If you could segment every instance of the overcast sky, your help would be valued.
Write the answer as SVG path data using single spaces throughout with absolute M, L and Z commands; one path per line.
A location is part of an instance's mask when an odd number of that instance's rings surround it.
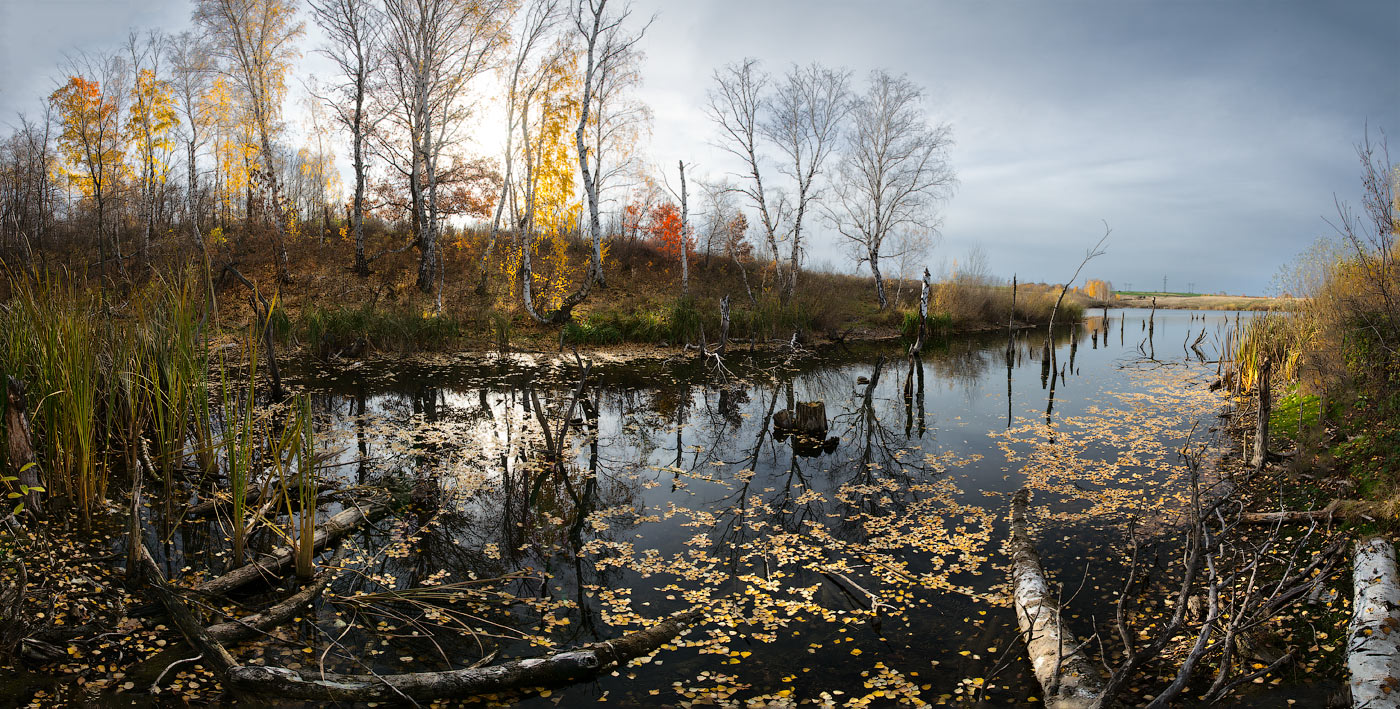
M 1052 282 L 1066 279 L 1107 222 L 1113 230 L 1108 254 L 1092 264 L 1087 275 L 1140 289 L 1168 284 L 1169 289 L 1265 293 L 1277 268 L 1330 228 L 1322 220 L 1334 213 L 1333 196 L 1356 200 L 1358 169 L 1353 146 L 1366 129 L 1400 131 L 1400 2 L 1169 1 L 1029 2 L 669 1 L 636 0 L 637 17 L 657 16 L 646 35 L 643 97 L 655 113 L 649 150 L 654 164 L 672 166 L 678 158 L 694 164 L 696 173 L 718 176 L 737 168 L 710 144 L 719 137 L 702 110 L 714 68 L 751 55 L 775 73 L 811 60 L 853 70 L 859 88 L 875 67 L 906 73 L 925 88 L 931 117 L 951 124 L 956 143 L 950 155 L 961 185 L 943 209 L 942 240 L 930 259 L 934 268 L 980 244 L 997 275 Z M 116 48 L 132 28 L 187 28 L 191 4 L 183 0 L 0 0 L 0 121 L 40 108 L 66 52 Z M 809 259 L 849 269 L 849 262 L 831 234 L 818 234 Z

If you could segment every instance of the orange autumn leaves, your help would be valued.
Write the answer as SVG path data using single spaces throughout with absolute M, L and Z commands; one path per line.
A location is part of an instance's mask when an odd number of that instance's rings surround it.
M 68 165 L 67 176 L 70 182 L 85 195 L 94 195 L 100 200 L 118 178 L 125 155 L 119 122 L 119 98 L 103 92 L 100 83 L 74 75 L 49 97 L 58 114 L 61 130 L 58 140 L 59 151 Z
M 648 241 L 657 246 L 668 262 L 679 259 L 683 242 L 688 253 L 695 253 L 695 242 L 692 228 L 683 228 L 683 222 L 679 208 L 674 203 L 666 202 L 649 207 L 636 204 L 629 204 L 623 209 L 624 231 L 641 235 Z

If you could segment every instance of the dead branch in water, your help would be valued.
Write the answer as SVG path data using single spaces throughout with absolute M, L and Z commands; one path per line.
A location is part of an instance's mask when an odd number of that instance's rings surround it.
M 224 595 L 235 589 L 266 577 L 277 577 L 294 562 L 294 550 L 290 547 L 278 547 L 266 558 L 248 564 L 221 576 L 196 585 L 193 591 L 208 595 Z M 312 544 L 316 550 L 324 549 L 326 545 L 348 534 L 362 524 L 374 521 L 388 512 L 388 501 L 384 495 L 377 495 L 365 506 L 352 506 L 333 516 L 317 527 Z
M 588 678 L 609 667 L 623 665 L 633 659 L 653 652 L 704 617 L 707 608 L 697 607 L 674 615 L 648 628 L 630 633 L 618 638 L 540 657 L 522 659 L 487 667 L 390 675 L 347 675 L 327 673 L 310 675 L 286 668 L 259 666 L 235 666 L 228 675 L 230 688 L 276 697 L 317 701 L 350 701 L 354 702 L 450 699 L 560 684 Z

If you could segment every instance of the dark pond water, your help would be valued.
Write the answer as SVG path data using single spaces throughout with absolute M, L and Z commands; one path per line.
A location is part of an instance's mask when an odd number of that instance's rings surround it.
M 331 452 L 323 474 L 350 484 L 390 484 L 411 511 L 357 537 L 354 579 L 342 581 L 296 633 L 309 643 L 334 635 L 365 664 L 327 659 L 328 670 L 398 672 L 465 666 L 495 652 L 497 659 L 612 638 L 697 603 L 713 608 L 713 617 L 650 659 L 595 681 L 514 699 L 535 707 L 599 701 L 626 706 L 763 701 L 794 702 L 1022 702 L 1036 693 L 1005 599 L 1004 541 L 1010 493 L 1031 486 L 1040 547 L 1049 575 L 1063 583 L 1075 630 L 1087 636 L 1104 617 L 1119 584 L 1127 525 L 1134 518 L 1149 527 L 1170 517 L 1184 494 L 1185 469 L 1177 453 L 1197 423 L 1193 441 L 1207 443 L 1223 399 L 1205 390 L 1234 313 L 1156 312 L 1149 340 L 1146 310 L 1114 310 L 1057 332 L 1053 371 L 1042 364 L 1043 330 L 1017 333 L 1008 359 L 1006 333 L 935 343 L 912 365 L 900 344 L 828 349 L 793 360 L 733 352 L 726 373 L 692 359 L 593 365 L 566 436 L 564 476 L 549 471 L 533 400 L 537 398 L 556 439 L 581 373 L 574 364 L 536 366 L 530 357 L 370 363 L 347 370 L 302 372 L 294 382 L 314 394 L 321 448 Z M 436 611 L 421 605 L 355 603 L 354 594 L 474 581 L 474 599 Z M 821 441 L 774 434 L 775 413 L 822 401 L 829 426 Z M 189 537 L 166 549 L 172 564 L 208 565 L 220 546 Z M 267 661 L 317 666 L 293 649 L 267 650 Z

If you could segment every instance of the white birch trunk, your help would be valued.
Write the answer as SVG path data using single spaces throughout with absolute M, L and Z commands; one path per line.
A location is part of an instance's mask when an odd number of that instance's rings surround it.
M 1026 512 L 1030 490 L 1023 488 L 1013 497 L 1010 551 L 1012 560 L 1011 575 L 1014 608 L 1021 636 L 1025 642 L 1034 673 L 1043 690 L 1045 706 L 1055 709 L 1075 709 L 1092 706 L 1102 691 L 1102 681 L 1095 668 L 1079 649 L 1079 640 L 1064 627 L 1058 601 L 1046 578 L 1029 532 Z
M 1353 576 L 1354 589 L 1353 616 L 1348 632 L 1347 644 L 1349 680 L 1353 707 L 1372 709 L 1400 707 L 1400 579 L 1393 545 L 1378 536 L 1358 541 L 1355 548 Z

